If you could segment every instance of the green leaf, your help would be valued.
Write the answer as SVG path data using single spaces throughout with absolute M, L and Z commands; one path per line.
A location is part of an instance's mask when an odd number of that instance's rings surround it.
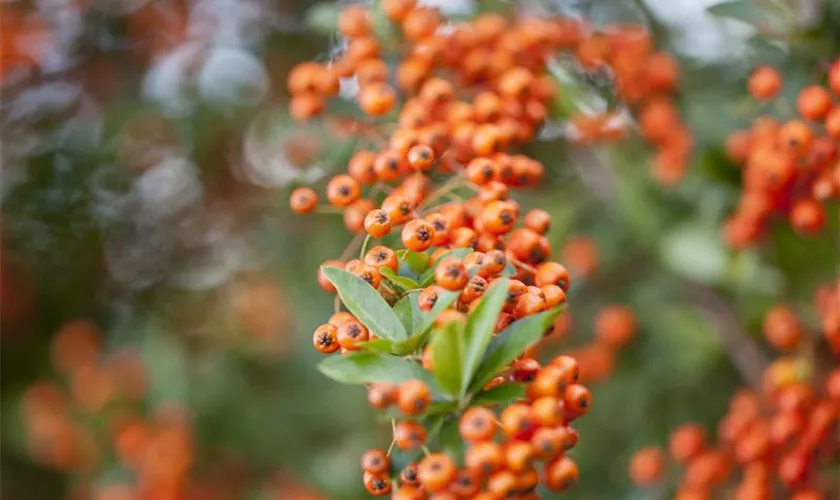
M 522 384 L 505 384 L 486 391 L 479 392 L 472 401 L 470 405 L 475 406 L 504 405 L 511 403 L 522 398 L 525 392 L 525 386 Z
M 384 267 L 380 269 L 380 273 L 385 280 L 389 282 L 389 283 L 396 292 L 403 294 L 410 290 L 414 290 L 420 288 L 418 283 L 412 279 L 407 277 L 396 275 L 390 268 Z
M 706 8 L 707 12 L 717 17 L 734 19 L 751 25 L 759 29 L 785 30 L 793 20 L 793 11 L 788 8 L 782 7 L 779 2 L 775 2 L 751 0 L 733 0 L 726 2 L 719 3 Z
M 417 304 L 419 292 L 414 292 L 405 295 L 394 307 L 393 310 L 407 332 L 414 332 L 415 326 L 415 321 L 419 320 L 419 317 L 414 313 L 418 309 Z
M 437 329 L 432 332 L 430 344 L 432 351 L 435 378 L 442 389 L 452 395 L 458 394 L 461 383 L 464 346 L 464 334 L 463 325 L 454 322 L 441 329 Z
M 421 335 L 427 333 L 432 326 L 436 318 L 445 310 L 451 306 L 459 296 L 461 292 L 453 291 L 445 291 L 445 290 L 439 293 L 437 301 L 431 311 L 426 312 L 420 311 L 420 322 L 415 321 L 416 328 L 412 335 Z
M 494 339 L 485 357 L 482 361 L 471 385 L 470 393 L 482 388 L 498 373 L 529 347 L 539 341 L 546 330 L 564 307 L 559 307 L 552 310 L 539 313 L 514 322 Z
M 370 332 L 382 338 L 393 340 L 401 340 L 407 337 L 406 331 L 399 319 L 388 304 L 369 283 L 342 269 L 334 267 L 323 267 L 323 273 L 337 289 L 342 302 L 352 314 L 368 328 Z
M 464 357 L 460 391 L 461 395 L 465 394 L 472 378 L 492 338 L 492 334 L 499 315 L 504 306 L 508 291 L 508 278 L 500 278 L 485 292 L 478 305 L 468 318 L 464 338 Z
M 416 278 L 420 276 L 428 269 L 429 263 L 429 256 L 424 253 L 415 252 L 407 250 L 398 250 L 397 255 L 399 259 L 400 268 L 399 270 L 401 275 Z
M 434 283 L 434 275 L 437 265 L 445 259 L 451 257 L 458 259 L 462 259 L 474 251 L 472 248 L 455 248 L 441 255 L 436 261 L 435 265 L 426 270 L 419 279 L 421 287 L 426 287 Z
M 411 379 L 421 379 L 433 386 L 432 376 L 417 363 L 397 357 L 370 351 L 361 351 L 344 355 L 333 355 L 320 362 L 318 368 L 324 375 L 338 382 L 350 384 L 361 384 L 379 382 L 399 383 Z
M 440 431 L 438 443 L 438 447 L 442 452 L 447 454 L 458 462 L 463 462 L 464 454 L 464 442 L 460 434 L 459 427 L 459 421 L 455 418 L 450 418 L 443 421 Z
M 337 28 L 339 13 L 337 5 L 327 2 L 322 2 L 314 5 L 308 10 L 305 16 L 305 24 L 317 33 L 326 34 L 334 33 Z

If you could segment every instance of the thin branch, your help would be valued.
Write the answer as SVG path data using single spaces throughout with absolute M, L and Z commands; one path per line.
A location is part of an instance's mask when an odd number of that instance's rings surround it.
M 739 319 L 713 289 L 690 281 L 680 279 L 679 285 L 685 295 L 692 303 L 697 311 L 702 314 L 713 327 L 734 365 L 746 381 L 753 387 L 760 387 L 762 375 L 770 361 L 769 356 L 760 346 L 741 326 Z

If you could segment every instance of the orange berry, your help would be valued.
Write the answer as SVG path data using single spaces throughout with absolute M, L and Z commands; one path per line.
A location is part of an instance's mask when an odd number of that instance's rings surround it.
M 369 11 L 367 7 L 360 5 L 351 5 L 342 9 L 339 15 L 338 22 L 338 29 L 341 34 L 349 38 L 354 37 L 370 36 L 372 32 L 372 23 Z
M 572 460 L 565 456 L 561 456 L 546 464 L 545 475 L 546 486 L 551 490 L 559 492 L 563 492 L 568 490 L 577 482 L 579 475 L 579 470 L 577 464 Z
M 690 423 L 681 425 L 672 432 L 669 443 L 669 451 L 672 458 L 680 464 L 685 464 L 702 453 L 706 446 L 706 432 L 697 424 Z
M 348 175 L 341 174 L 334 177 L 330 180 L 327 186 L 327 197 L 330 203 L 338 207 L 347 207 L 359 198 L 361 192 L 360 187 L 357 181 Z
M 435 230 L 432 224 L 422 219 L 416 219 L 408 222 L 403 228 L 401 235 L 402 241 L 405 247 L 409 250 L 417 252 L 422 252 L 431 247 L 434 241 Z
M 492 439 L 496 432 L 495 415 L 491 410 L 481 407 L 474 407 L 469 409 L 461 416 L 459 424 L 459 431 L 464 440 L 468 442 L 474 442 L 487 441 Z
M 772 308 L 766 313 L 763 323 L 763 331 L 765 338 L 769 344 L 775 348 L 782 350 L 790 350 L 795 348 L 798 344 L 800 340 L 802 327 L 796 314 L 792 309 L 782 305 L 777 305 Z
M 514 403 L 502 410 L 500 417 L 501 427 L 504 435 L 511 439 L 529 439 L 534 430 L 534 422 L 532 418 L 529 406 L 522 403 Z
M 540 234 L 545 234 L 550 229 L 551 221 L 551 216 L 545 210 L 539 209 L 532 209 L 525 215 L 524 223 L 526 227 Z
M 435 281 L 441 287 L 447 290 L 453 291 L 462 289 L 466 284 L 468 280 L 468 275 L 462 262 L 457 259 L 452 257 L 448 257 L 439 263 L 435 270 Z
M 377 449 L 369 449 L 361 456 L 361 466 L 363 471 L 375 474 L 385 474 L 389 471 L 390 465 L 390 460 L 387 454 L 383 450 Z
M 330 324 L 325 324 L 318 327 L 313 334 L 313 344 L 318 351 L 324 354 L 328 354 L 336 352 L 340 347 L 337 337 L 337 328 Z
M 423 413 L 428 407 L 431 401 L 431 391 L 427 385 L 421 380 L 412 379 L 401 383 L 398 387 L 398 399 L 397 403 L 401 411 L 407 415 L 418 415 Z
M 396 100 L 396 95 L 393 89 L 387 83 L 381 82 L 375 82 L 368 85 L 360 90 L 358 99 L 361 110 L 368 115 L 377 117 L 386 115 L 392 110 Z
M 542 286 L 551 284 L 559 286 L 564 292 L 567 292 L 570 285 L 570 279 L 568 271 L 564 266 L 556 262 L 546 262 L 538 266 L 535 278 L 535 282 L 537 286 Z
M 289 104 L 289 112 L 291 116 L 297 120 L 303 121 L 308 120 L 320 114 L 324 108 L 324 101 L 322 97 L 314 93 L 308 92 L 294 95 Z
M 794 203 L 790 212 L 790 222 L 794 230 L 801 235 L 805 236 L 812 235 L 819 232 L 823 228 L 825 221 L 825 215 L 823 207 L 818 201 L 811 199 L 803 199 Z
M 311 188 L 305 187 L 294 189 L 290 197 L 290 206 L 293 212 L 300 214 L 310 213 L 316 208 L 318 200 L 317 194 Z
M 406 450 L 413 450 L 421 448 L 424 444 L 426 439 L 426 429 L 419 423 L 411 421 L 402 421 L 395 424 L 394 440 L 395 444 L 399 449 Z
M 366 327 L 358 321 L 354 319 L 353 320 L 347 321 L 337 327 L 337 339 L 340 346 L 347 350 L 356 350 L 359 348 L 358 343 L 367 341 L 369 338 L 369 333 Z
M 415 7 L 407 12 L 402 19 L 402 31 L 406 38 L 412 41 L 416 42 L 426 38 L 432 35 L 440 24 L 440 13 L 435 9 L 427 7 Z
M 797 98 L 797 109 L 802 116 L 811 120 L 818 120 L 824 117 L 828 113 L 832 106 L 832 100 L 828 91 L 822 87 L 817 85 L 813 85 L 801 90 Z
M 636 484 L 642 486 L 646 486 L 657 483 L 662 477 L 664 471 L 665 459 L 664 454 L 661 449 L 654 447 L 647 447 L 637 450 L 633 455 L 629 464 L 629 475 L 631 480 Z
M 421 144 L 412 147 L 408 152 L 407 161 L 412 168 L 419 171 L 424 171 L 431 167 L 435 159 L 435 154 L 431 147 Z
M 391 228 L 391 222 L 387 213 L 380 209 L 370 211 L 365 217 L 364 222 L 364 229 L 369 235 L 375 238 L 380 238 L 390 233 Z
M 465 454 L 465 464 L 468 469 L 476 471 L 485 476 L 489 475 L 502 468 L 504 461 L 504 455 L 501 445 L 493 441 L 480 441 L 470 445 Z
M 564 401 L 567 412 L 567 417 L 570 419 L 587 413 L 592 403 L 592 396 L 590 392 L 585 386 L 578 384 L 571 384 L 566 389 L 564 393 Z
M 380 409 L 384 409 L 396 402 L 397 394 L 397 390 L 395 386 L 387 383 L 375 383 L 370 386 L 367 393 L 368 402 L 373 408 Z
M 637 327 L 635 315 L 632 310 L 625 306 L 619 305 L 611 305 L 599 311 L 595 319 L 594 332 L 595 337 L 606 345 L 613 347 L 621 347 L 631 340 L 635 334 Z
M 366 489 L 372 496 L 385 496 L 391 493 L 392 486 L 390 478 L 385 475 L 379 475 L 368 472 L 363 472 L 363 482 Z
M 442 453 L 431 453 L 423 458 L 418 465 L 417 475 L 420 484 L 428 491 L 435 491 L 445 488 L 454 481 L 458 473 L 458 469 L 454 460 L 447 455 Z
M 751 95 L 758 100 L 768 100 L 776 97 L 781 90 L 782 84 L 782 79 L 778 72 L 772 67 L 763 66 L 756 68 L 750 76 L 748 82 L 748 88 Z

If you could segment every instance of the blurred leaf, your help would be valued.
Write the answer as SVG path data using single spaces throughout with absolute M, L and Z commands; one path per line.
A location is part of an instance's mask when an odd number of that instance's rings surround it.
M 343 355 L 339 354 L 333 355 L 319 363 L 318 368 L 323 374 L 336 381 L 349 384 L 361 384 L 379 382 L 399 383 L 411 379 L 420 379 L 430 384 L 430 386 L 434 385 L 431 375 L 417 363 L 397 357 L 375 352 L 363 351 Z
M 464 335 L 463 370 L 461 378 L 460 394 L 465 395 L 474 374 L 491 340 L 495 325 L 498 319 L 499 314 L 504 306 L 508 291 L 508 278 L 500 278 L 485 292 L 478 305 L 468 317 Z
M 485 357 L 481 363 L 468 392 L 474 392 L 484 387 L 492 378 L 520 355 L 529 347 L 539 341 L 557 316 L 565 307 L 559 307 L 552 310 L 539 313 L 516 321 L 509 326 L 494 339 Z
M 733 0 L 727 2 L 719 3 L 707 8 L 707 12 L 717 17 L 735 19 L 751 25 L 759 29 L 771 29 L 778 30 L 787 28 L 793 20 L 793 12 L 789 9 L 784 8 L 777 2 L 754 0 Z
M 324 2 L 313 5 L 306 13 L 305 23 L 315 32 L 325 35 L 332 35 L 337 29 L 339 14 L 339 5 L 333 3 Z
M 458 259 L 462 259 L 475 250 L 468 248 L 456 248 L 442 254 L 436 261 L 435 264 L 427 270 L 420 278 L 420 284 L 422 287 L 426 287 L 434 283 L 434 275 L 437 265 L 445 259 L 451 257 Z
M 463 325 L 453 321 L 441 329 L 432 330 L 430 345 L 434 368 L 433 373 L 441 388 L 452 395 L 457 395 L 461 386 L 462 368 L 464 353 L 464 334 Z
M 412 279 L 407 277 L 396 275 L 390 268 L 384 267 L 380 269 L 380 273 L 385 280 L 389 282 L 390 286 L 398 293 L 403 294 L 411 290 L 419 289 L 418 283 Z
M 149 373 L 149 399 L 155 405 L 174 402 L 183 402 L 187 400 L 189 392 L 188 383 L 189 378 L 188 365 L 183 346 L 177 340 L 158 329 L 145 334 L 141 346 L 143 357 L 146 361 Z
M 498 405 L 506 405 L 522 398 L 525 392 L 525 386 L 521 384 L 505 384 L 489 390 L 478 393 L 473 399 L 470 404 L 472 406 Z
M 399 319 L 385 300 L 364 280 L 342 269 L 334 267 L 323 267 L 323 273 L 336 287 L 342 302 L 355 317 L 360 321 L 373 333 L 379 337 L 392 340 L 401 340 L 407 337 L 406 331 Z
M 458 462 L 463 462 L 464 448 L 464 442 L 460 435 L 459 426 L 459 419 L 451 417 L 444 421 L 441 427 L 439 438 L 439 447 L 442 452 L 447 454 Z
M 398 250 L 397 253 L 400 265 L 400 274 L 409 276 L 413 279 L 417 279 L 428 269 L 429 261 L 429 256 L 424 253 L 420 253 L 407 250 Z
M 666 265 L 679 275 L 707 284 L 715 284 L 720 281 L 726 271 L 726 251 L 723 246 L 717 230 L 708 227 L 698 222 L 691 222 L 666 235 L 662 244 L 662 256 Z

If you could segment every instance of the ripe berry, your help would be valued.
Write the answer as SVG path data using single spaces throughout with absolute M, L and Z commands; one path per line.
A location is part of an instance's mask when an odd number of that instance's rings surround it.
M 481 475 L 486 476 L 500 469 L 504 463 L 504 456 L 501 445 L 493 441 L 481 441 L 470 445 L 465 455 L 465 464 L 467 468 L 479 472 Z
M 414 169 L 420 171 L 425 171 L 434 164 L 435 156 L 434 151 L 429 146 L 422 144 L 413 146 L 408 152 L 407 159 L 409 165 Z
M 401 411 L 407 415 L 418 415 L 423 413 L 428 407 L 431 401 L 431 391 L 425 383 L 419 380 L 413 379 L 401 383 L 398 388 L 398 399 L 397 403 Z
M 447 455 L 442 453 L 432 453 L 423 458 L 418 465 L 418 470 L 417 475 L 420 483 L 427 491 L 436 491 L 447 487 L 455 478 L 458 472 L 457 466 L 453 459 Z
M 364 263 L 378 270 L 384 268 L 388 268 L 397 273 L 399 266 L 398 258 L 394 249 L 379 245 L 370 249 L 366 254 L 364 258 Z
M 539 209 L 531 209 L 526 215 L 524 221 L 526 227 L 540 234 L 545 234 L 550 229 L 551 221 L 551 216 L 545 210 Z
M 290 206 L 293 212 L 300 214 L 310 213 L 316 208 L 318 200 L 317 194 L 311 188 L 305 187 L 294 189 L 290 197 Z
M 370 386 L 367 395 L 368 403 L 374 408 L 379 409 L 383 409 L 395 403 L 397 398 L 397 390 L 395 386 L 387 383 L 375 383 Z
M 635 315 L 632 310 L 625 306 L 617 305 L 613 305 L 600 310 L 596 317 L 594 328 L 594 334 L 597 339 L 606 345 L 612 347 L 621 347 L 632 339 L 635 334 L 637 328 Z
M 402 421 L 395 424 L 394 441 L 396 446 L 403 450 L 411 450 L 418 449 L 424 445 L 426 438 L 426 429 L 419 423 L 411 421 Z
M 565 292 L 567 292 L 570 285 L 570 279 L 568 271 L 564 266 L 556 262 L 546 262 L 537 266 L 537 272 L 535 278 L 535 282 L 537 286 L 541 286 L 551 284 L 559 286 Z
M 504 435 L 511 439 L 529 439 L 534 429 L 534 423 L 532 419 L 530 409 L 528 405 L 521 403 L 515 403 L 502 410 L 500 417 L 501 427 Z
M 401 234 L 402 242 L 407 249 L 417 252 L 423 252 L 432 246 L 434 239 L 435 231 L 433 225 L 422 219 L 416 219 L 410 221 L 404 226 Z
M 564 455 L 553 460 L 547 464 L 545 470 L 546 486 L 553 491 L 562 492 L 566 491 L 577 482 L 579 475 L 579 470 L 577 464 L 569 458 Z
M 390 219 L 387 214 L 383 210 L 377 209 L 368 213 L 364 220 L 364 229 L 369 235 L 376 238 L 380 238 L 386 235 L 390 232 L 391 226 Z
M 438 299 L 440 294 L 443 290 L 439 285 L 430 285 L 421 291 L 418 296 L 418 306 L 421 311 L 431 311 Z
M 771 67 L 764 66 L 755 69 L 750 76 L 748 83 L 748 88 L 751 95 L 758 100 L 768 100 L 777 96 L 781 89 L 782 85 L 782 81 L 781 77 L 775 69 Z
M 357 350 L 359 347 L 359 343 L 369 340 L 369 334 L 367 328 L 355 319 L 344 323 L 337 327 L 337 339 L 340 346 L 345 349 L 350 350 Z
M 453 291 L 462 289 L 466 284 L 468 279 L 468 275 L 462 262 L 452 257 L 449 257 L 440 262 L 435 269 L 435 281 L 441 287 L 447 290 Z
M 477 494 L 481 485 L 481 476 L 477 471 L 469 469 L 462 469 L 456 476 L 449 486 L 449 490 L 459 498 L 471 498 L 476 494 Z
M 781 305 L 777 305 L 770 309 L 765 316 L 763 323 L 763 331 L 765 338 L 770 345 L 781 350 L 790 350 L 795 348 L 800 341 L 802 328 L 795 312 L 788 307 Z
M 313 334 L 313 344 L 318 351 L 324 354 L 328 354 L 336 352 L 340 347 L 337 337 L 337 331 L 336 327 L 330 324 L 325 324 L 318 327 Z
M 393 89 L 387 83 L 381 82 L 375 82 L 361 89 L 359 93 L 359 106 L 363 112 L 371 116 L 379 117 L 388 114 L 392 109 L 396 101 L 396 95 Z
M 390 460 L 387 454 L 383 450 L 377 449 L 369 449 L 361 456 L 361 466 L 364 471 L 373 474 L 386 474 L 389 470 L 390 464 Z
M 459 424 L 459 431 L 464 440 L 468 442 L 474 442 L 487 441 L 492 439 L 496 432 L 495 415 L 491 410 L 481 407 L 473 407 L 468 410 L 461 416 Z
M 416 463 L 411 463 L 406 466 L 400 473 L 399 477 L 402 484 L 415 486 L 419 485 L 418 474 L 418 467 Z
M 585 386 L 578 384 L 572 384 L 567 387 L 564 394 L 564 399 L 565 407 L 569 412 L 573 412 L 575 417 L 586 414 L 588 411 L 592 403 L 592 396 L 590 392 Z
M 384 475 L 380 475 L 364 472 L 363 477 L 364 486 L 369 493 L 374 496 L 385 496 L 391 493 L 392 486 L 390 478 Z
M 361 193 L 358 182 L 349 175 L 342 174 L 336 176 L 331 179 L 327 186 L 327 197 L 330 203 L 338 207 L 346 207 L 358 199 Z
M 661 479 L 664 469 L 664 454 L 659 448 L 653 447 L 647 447 L 636 451 L 633 455 L 629 464 L 629 476 L 634 483 L 641 486 L 647 486 L 656 483 Z
M 830 95 L 826 89 L 817 85 L 812 85 L 802 90 L 797 97 L 797 108 L 800 114 L 804 117 L 811 120 L 818 120 L 824 117 L 832 107 L 832 100 Z
M 338 260 L 329 260 L 322 263 L 318 270 L 317 279 L 319 286 L 324 290 L 328 292 L 336 292 L 336 288 L 326 277 L 323 273 L 323 267 L 337 267 L 339 268 L 343 267 L 343 263 Z
M 669 445 L 669 451 L 672 458 L 680 464 L 684 464 L 696 457 L 705 449 L 706 443 L 706 433 L 698 424 L 684 424 L 673 431 L 670 438 Z

